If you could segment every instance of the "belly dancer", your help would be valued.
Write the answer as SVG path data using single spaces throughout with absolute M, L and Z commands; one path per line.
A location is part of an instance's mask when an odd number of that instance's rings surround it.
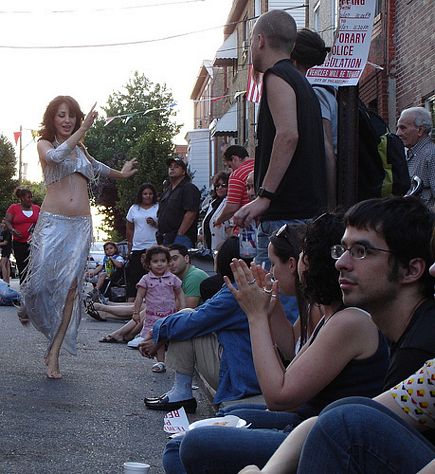
M 44 114 L 37 147 L 47 191 L 33 235 L 28 266 L 28 273 L 21 287 L 23 302 L 19 312 L 20 321 L 25 323 L 29 321 L 46 336 L 49 342 L 45 360 L 48 378 L 58 379 L 62 377 L 59 366 L 59 355 L 62 345 L 69 352 L 75 355 L 78 329 L 84 307 L 82 299 L 84 274 L 92 237 L 92 226 L 88 188 L 88 183 L 101 176 L 119 179 L 128 178 L 137 172 L 135 160 L 127 161 L 120 171 L 114 170 L 90 156 L 82 143 L 85 134 L 93 124 L 97 116 L 94 105 L 85 118 L 76 100 L 68 96 L 58 96 L 50 102 Z

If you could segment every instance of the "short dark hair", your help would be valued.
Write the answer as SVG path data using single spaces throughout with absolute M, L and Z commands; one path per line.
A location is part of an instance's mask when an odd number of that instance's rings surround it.
M 150 270 L 150 265 L 151 259 L 154 255 L 163 254 L 166 256 L 168 263 L 170 262 L 170 255 L 169 250 L 167 247 L 159 245 L 155 245 L 148 248 L 143 258 L 143 265 L 146 269 Z
M 190 256 L 187 247 L 181 244 L 179 244 L 173 243 L 168 246 L 169 251 L 178 251 L 183 257 L 187 255 L 188 257 L 189 255 L 189 263 L 190 261 Z
M 231 145 L 224 151 L 223 158 L 226 161 L 231 161 L 231 157 L 234 155 L 239 157 L 239 158 L 243 159 L 249 156 L 249 155 L 247 151 L 243 146 L 237 145 Z
M 32 191 L 28 188 L 20 187 L 20 186 L 15 189 L 14 193 L 16 197 L 17 198 L 21 200 L 23 197 L 29 194 L 33 196 L 33 195 Z
M 291 54 L 291 59 L 296 61 L 305 67 L 310 68 L 314 66 L 323 64 L 327 54 L 331 48 L 327 48 L 324 41 L 318 33 L 307 28 L 304 28 L 298 31 L 294 48 Z
M 344 219 L 345 226 L 354 227 L 358 229 L 373 230 L 383 238 L 391 251 L 391 258 L 394 264 L 407 268 L 411 259 L 416 258 L 422 258 L 426 264 L 426 268 L 420 282 L 422 293 L 428 297 L 433 297 L 434 281 L 429 272 L 429 268 L 432 262 L 431 249 L 431 241 L 434 225 L 434 214 L 416 197 L 387 197 L 385 198 L 376 198 L 363 201 L 352 206 L 346 213 Z
M 225 171 L 221 171 L 214 175 L 212 180 L 213 188 L 211 192 L 211 195 L 214 200 L 217 196 L 215 188 L 219 182 L 220 181 L 225 182 L 223 183 L 228 184 L 229 178 L 229 173 Z
M 71 115 L 76 116 L 76 122 L 71 134 L 75 133 L 80 127 L 85 114 L 82 112 L 78 103 L 75 99 L 70 96 L 57 96 L 49 103 L 44 113 L 41 128 L 39 132 L 40 138 L 52 142 L 55 140 L 55 135 L 54 118 L 60 105 L 66 103 L 69 109 Z
M 145 189 L 150 189 L 153 193 L 153 204 L 157 203 L 157 192 L 155 187 L 150 183 L 144 183 L 139 187 L 135 202 L 137 205 L 141 205 L 142 201 L 142 194 Z
M 233 236 L 225 240 L 222 244 L 218 249 L 216 257 L 216 272 L 222 276 L 227 276 L 233 283 L 234 279 L 234 276 L 230 266 L 233 258 L 240 259 L 240 246 L 239 237 Z M 242 259 L 249 265 L 252 259 Z
M 119 253 L 119 250 L 117 244 L 111 241 L 108 241 L 104 243 L 103 248 L 105 252 L 107 246 L 110 245 L 112 245 L 115 249 L 116 253 Z
M 340 242 L 345 229 L 342 211 L 334 213 L 324 213 L 307 226 L 306 233 L 302 245 L 303 258 L 307 258 L 307 269 L 305 270 L 303 280 L 300 282 L 302 293 L 309 303 L 330 305 L 335 302 L 342 302 L 342 295 L 338 280 L 339 273 L 335 266 L 335 262 L 331 257 L 331 253 L 330 249 L 336 242 Z
M 290 55 L 296 41 L 297 29 L 296 23 L 293 17 L 284 10 L 272 10 L 261 15 L 254 28 L 254 33 L 262 33 L 267 39 L 272 49 L 282 51 Z

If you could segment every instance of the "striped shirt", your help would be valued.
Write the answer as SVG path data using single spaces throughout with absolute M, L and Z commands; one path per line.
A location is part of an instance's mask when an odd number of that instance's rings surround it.
M 246 179 L 250 172 L 254 170 L 254 159 L 246 158 L 237 170 L 233 171 L 229 177 L 227 197 L 227 203 L 233 204 L 237 204 L 239 208 L 246 204 L 250 201 L 246 189 Z

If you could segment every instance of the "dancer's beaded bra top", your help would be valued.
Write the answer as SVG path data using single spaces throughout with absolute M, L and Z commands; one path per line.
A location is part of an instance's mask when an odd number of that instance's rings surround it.
M 54 148 L 47 151 L 45 158 L 46 164 L 43 168 L 43 173 L 45 184 L 48 185 L 59 181 L 65 177 L 76 173 L 80 173 L 89 181 L 101 176 L 108 177 L 110 172 L 110 167 L 92 158 L 90 160 L 79 146 L 72 148 L 65 142 L 60 144 L 56 139 L 53 144 Z

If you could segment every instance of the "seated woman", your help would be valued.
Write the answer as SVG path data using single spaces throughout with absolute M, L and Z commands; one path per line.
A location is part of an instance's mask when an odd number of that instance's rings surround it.
M 352 397 L 334 402 L 323 410 L 318 417 L 309 418 L 302 423 L 287 437 L 261 471 L 257 466 L 248 466 L 239 474 L 253 474 L 258 473 L 281 474 L 329 472 L 386 472 L 430 474 L 435 473 L 435 404 L 433 395 L 435 382 L 435 358 L 426 362 L 422 368 L 402 382 L 372 400 L 359 397 Z M 429 269 L 430 276 L 435 277 L 435 263 Z M 432 239 L 432 248 L 435 249 L 435 241 Z
M 232 221 L 226 221 L 220 226 L 213 225 L 220 215 L 225 206 L 228 187 L 229 174 L 225 171 L 221 171 L 214 176 L 212 181 L 213 187 L 211 194 L 212 200 L 207 210 L 202 223 L 202 231 L 204 248 L 213 251 L 217 250 L 220 246 L 232 233 Z
M 254 429 L 243 430 L 225 427 L 225 438 L 217 426 L 198 428 L 187 433 L 181 440 L 174 439 L 168 443 L 163 460 L 166 472 L 216 473 L 221 472 L 232 473 L 249 464 L 263 466 L 293 428 L 306 418 L 317 414 L 330 402 L 343 397 L 353 395 L 374 396 L 380 392 L 388 362 L 388 350 L 385 342 L 368 313 L 357 308 L 345 308 L 342 304 L 337 272 L 330 254 L 330 246 L 340 240 L 344 232 L 342 216 L 331 214 L 324 214 L 308 226 L 298 266 L 299 275 L 305 295 L 310 303 L 320 304 L 324 315 L 309 339 L 285 369 L 275 348 L 278 341 L 274 336 L 279 319 L 275 303 L 279 286 L 287 280 L 286 275 L 295 270 L 296 260 L 290 260 L 286 266 L 275 256 L 274 243 L 278 239 L 291 242 L 291 227 L 285 226 L 273 235 L 269 247 L 269 257 L 273 266 L 273 274 L 278 281 L 273 282 L 270 276 L 265 276 L 260 267 L 252 266 L 250 270 L 243 262 L 235 261 L 232 266 L 238 289 L 228 281 L 229 288 L 245 312 L 248 318 L 255 367 L 259 383 L 269 411 L 260 406 L 249 409 L 232 409 L 231 414 L 241 415 L 245 420 L 253 423 Z M 279 338 L 289 339 L 287 354 L 294 348 L 294 337 L 290 328 L 280 325 Z M 174 442 L 180 445 L 178 453 Z

